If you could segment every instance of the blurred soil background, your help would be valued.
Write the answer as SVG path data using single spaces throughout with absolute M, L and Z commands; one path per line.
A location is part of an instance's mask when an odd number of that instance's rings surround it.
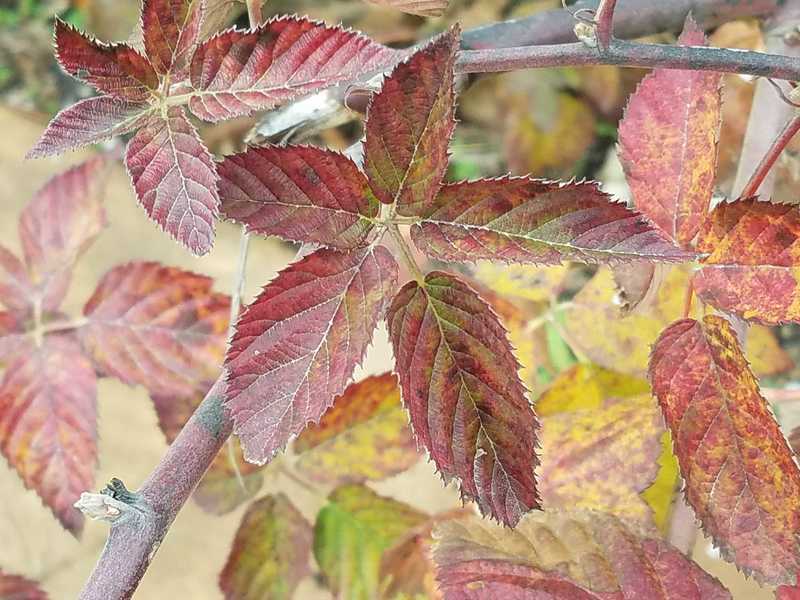
M 607 190 L 626 198 L 624 179 L 614 151 L 617 120 L 643 72 L 606 67 L 561 69 L 486 77 L 473 82 L 458 104 L 461 123 L 454 140 L 452 178 L 467 178 L 512 172 L 546 177 L 592 177 L 602 180 Z M 56 159 L 25 161 L 24 156 L 55 112 L 91 91 L 60 73 L 52 56 L 52 15 L 59 14 L 104 40 L 128 39 L 138 16 L 138 0 L 21 0 L 17 2 L 0 1 L 0 195 L 3 205 L 0 228 L 3 244 L 18 252 L 16 221 L 19 211 L 48 177 L 87 157 L 91 151 L 73 153 Z M 25 490 L 17 475 L 0 460 L 0 569 L 39 581 L 54 600 L 75 598 L 100 552 L 108 530 L 105 524 L 88 522 L 79 541 L 63 530 L 33 492 Z M 110 226 L 77 267 L 65 309 L 76 315 L 102 275 L 111 267 L 130 260 L 153 260 L 213 276 L 217 290 L 228 293 L 232 288 L 239 243 L 239 228 L 221 222 L 214 251 L 204 258 L 193 258 L 148 220 L 137 204 L 123 168 L 115 165 L 104 197 Z M 209 515 L 191 501 L 179 515 L 136 595 L 137 600 L 158 600 L 170 598 L 219 599 L 217 579 L 246 504 L 223 516 Z M 444 18 L 425 20 L 365 5 L 358 1 L 269 0 L 265 14 L 295 12 L 359 28 L 386 44 L 407 45 L 432 34 L 457 19 L 466 27 L 558 7 L 559 2 L 515 0 L 455 0 Z M 160 459 L 167 447 L 146 391 L 102 378 L 99 389 L 99 464 L 96 487 L 117 476 L 135 489 Z M 461 505 L 453 485 L 445 489 L 432 466 L 424 460 L 408 472 L 371 487 L 429 512 Z M 719 190 L 724 194 L 731 184 L 753 92 L 752 80 L 727 76 Z M 245 299 L 249 299 L 293 257 L 296 249 L 275 240 L 252 238 Z M 725 583 L 737 598 L 756 600 L 773 597 L 717 558 L 700 533 L 693 557 Z M 243 135 L 258 121 L 259 116 L 202 129 L 206 141 L 217 155 L 239 149 Z M 739 21 L 716 30 L 711 43 L 744 48 L 762 48 L 763 42 L 757 22 Z M 295 485 L 269 468 L 260 491 L 289 490 L 292 499 L 310 519 L 325 499 Z M 776 199 L 796 201 L 800 169 L 796 145 L 781 159 Z M 391 351 L 384 331 L 380 331 L 355 379 L 390 369 Z M 356 123 L 326 132 L 320 142 L 343 148 L 361 135 Z M 796 365 L 800 360 L 800 345 L 794 328 L 785 328 L 778 333 Z M 295 597 L 303 600 L 328 597 L 311 577 L 302 584 Z M 219 22 L 231 21 L 243 7 L 233 2 L 220 6 Z M 799 419 L 790 410 L 780 410 L 781 424 L 789 430 Z M 799 379 L 796 368 L 780 376 L 780 385 Z M 108 147 L 119 151 L 119 140 Z

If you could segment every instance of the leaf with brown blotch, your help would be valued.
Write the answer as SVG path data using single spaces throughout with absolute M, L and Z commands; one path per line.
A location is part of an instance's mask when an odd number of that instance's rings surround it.
M 59 307 L 70 283 L 73 264 L 88 248 L 107 225 L 107 221 L 103 201 L 103 192 L 109 165 L 105 157 L 95 157 L 51 178 L 36 194 L 21 212 L 19 223 L 19 234 L 29 278 L 33 288 L 33 295 L 44 310 L 53 311 Z
M 173 107 L 167 112 L 166 117 L 152 116 L 130 141 L 126 150 L 125 163 L 140 203 L 150 217 L 174 238 L 198 256 L 207 253 L 213 245 L 215 221 L 218 215 L 219 199 L 217 188 L 218 177 L 212 156 L 198 136 L 197 132 L 180 107 Z
M 678 458 L 687 500 L 723 555 L 747 573 L 753 573 L 757 579 L 775 584 L 793 583 L 800 564 L 800 548 L 797 537 L 800 532 L 800 471 L 740 348 L 735 332 L 727 320 L 719 316 L 706 316 L 702 322 L 690 319 L 677 321 L 664 331 L 654 346 L 650 366 L 651 386 L 661 405 L 665 420 L 672 432 L 675 453 Z
M 373 332 L 396 285 L 397 265 L 387 248 L 379 246 L 347 253 L 321 249 L 284 269 L 262 292 L 240 317 L 225 363 L 228 373 L 227 404 L 234 422 L 234 431 L 241 439 L 247 460 L 263 465 L 310 423 L 318 421 L 337 395 L 342 393 L 371 341 Z
M 547 511 L 529 514 L 515 529 L 503 528 L 474 516 L 467 519 L 445 521 L 435 528 L 434 559 L 438 568 L 438 581 L 445 600 L 478 600 L 486 598 L 597 600 L 731 600 L 731 596 L 721 583 L 665 541 L 644 535 L 610 514 L 590 511 Z
M 366 0 L 369 2 L 376 5 L 389 7 L 406 13 L 424 17 L 437 17 L 442 15 L 448 7 L 450 0 Z
M 40 347 L 27 349 L 16 356 L 9 364 L 0 383 L 0 450 L 10 465 L 18 472 L 26 487 L 35 491 L 51 509 L 63 526 L 75 535 L 80 535 L 84 521 L 83 516 L 73 505 L 83 491 L 92 488 L 97 457 L 96 400 L 96 376 L 90 361 L 84 356 L 78 343 L 69 336 L 47 336 Z
M 244 460 L 238 440 L 234 437 L 230 437 L 227 443 L 219 452 L 194 491 L 193 498 L 199 506 L 209 513 L 219 515 L 226 514 L 253 497 L 259 490 L 263 482 L 262 469 Z M 212 385 L 205 381 L 194 394 L 183 396 L 163 396 L 155 394 L 151 396 L 157 415 L 159 426 L 165 436 L 167 442 L 171 444 L 200 403 Z
M 721 120 L 721 73 L 697 71 L 659 69 L 646 76 L 630 99 L 623 119 L 619 126 L 620 156 L 636 206 L 675 241 L 685 247 L 695 237 L 708 210 L 714 188 Z M 706 46 L 704 33 L 689 16 L 678 44 L 687 46 Z
M 339 598 L 366 599 L 378 598 L 381 561 L 383 552 L 399 541 L 410 532 L 428 521 L 428 516 L 397 500 L 380 496 L 365 486 L 347 485 L 338 488 L 331 493 L 328 503 L 318 513 L 314 529 L 314 555 L 325 579 L 332 592 Z
M 155 70 L 161 74 L 177 72 L 186 67 L 198 41 L 204 9 L 204 0 L 143 0 L 141 22 L 143 40 L 147 55 Z
M 248 114 L 257 110 L 267 110 L 299 96 L 360 78 L 388 67 L 403 56 L 402 52 L 393 50 L 354 32 L 297 17 L 286 16 L 273 19 L 252 30 L 245 31 L 232 29 L 221 32 L 202 43 L 193 55 L 190 70 L 192 89 L 188 94 L 189 108 L 199 118 L 209 121 L 218 121 Z
M 127 44 L 104 44 L 90 38 L 56 17 L 55 29 L 56 56 L 61 67 L 70 75 L 93 86 L 99 91 L 133 102 L 144 102 L 151 98 L 158 85 L 158 75 L 148 60 Z
M 170 396 L 185 396 L 194 394 L 198 384 L 217 377 L 224 354 L 230 306 L 230 297 L 211 291 L 213 281 L 208 277 L 150 262 L 132 262 L 112 268 L 101 280 L 83 310 L 88 323 L 79 330 L 84 347 L 102 373 L 113 376 L 130 385 L 141 384 L 155 394 Z
M 659 289 L 666 275 L 666 268 L 662 265 L 647 261 L 635 261 L 637 262 L 621 263 L 612 267 L 621 313 L 624 316 L 638 309 L 643 309 L 657 302 Z
M 800 295 L 797 290 L 800 277 L 800 211 L 797 206 L 764 202 L 752 198 L 718 205 L 704 224 L 698 237 L 697 250 L 709 254 L 702 269 L 697 272 L 693 280 L 695 289 L 701 298 L 718 309 L 734 313 L 746 319 L 771 325 L 789 321 L 800 322 Z
M 227 561 L 219 577 L 219 584 L 226 600 L 256 600 L 268 598 L 272 600 L 291 600 L 299 581 L 311 573 L 309 561 L 312 543 L 312 528 L 298 510 L 283 493 L 262 498 L 250 505 L 239 526 Z
M 149 110 L 148 105 L 129 101 L 111 96 L 99 96 L 82 100 L 64 109 L 54 117 L 34 147 L 27 153 L 26 158 L 38 158 L 57 155 L 66 151 L 101 142 L 116 136 L 134 131 L 148 118 Z
M 268 147 L 251 147 L 242 153 L 226 157 L 218 166 L 223 215 L 246 226 L 248 231 L 265 235 L 275 235 L 290 241 L 321 244 L 337 249 L 350 249 L 363 245 L 374 226 L 372 220 L 378 216 L 379 203 L 370 190 L 366 178 L 352 161 L 342 154 L 309 146 Z
M 593 183 L 558 183 L 523 177 L 505 177 L 494 179 L 444 185 L 435 199 L 417 213 L 422 221 L 412 227 L 412 238 L 417 247 L 431 258 L 448 261 L 471 262 L 479 260 L 557 264 L 564 260 L 577 260 L 583 262 L 614 262 L 640 260 L 675 262 L 693 259 L 695 255 L 679 248 L 640 214 L 613 200 Z
M 0 600 L 47 600 L 48 596 L 45 592 L 41 590 L 38 584 L 21 576 L 5 573 L 0 569 Z
M 13 312 L 24 315 L 32 309 L 31 301 L 33 293 L 33 285 L 30 280 L 25 266 L 19 258 L 4 246 L 0 245 L 0 303 Z
M 459 477 L 463 497 L 476 500 L 482 512 L 512 527 L 528 511 L 539 506 L 534 476 L 538 423 L 518 374 L 519 366 L 506 337 L 506 331 L 491 308 L 470 288 L 455 276 L 440 272 L 430 272 L 421 283 L 414 281 L 405 285 L 396 296 L 388 312 L 387 321 L 405 406 L 409 411 L 417 440 L 427 449 L 438 468 L 446 478 Z
M 402 406 L 396 378 L 390 373 L 372 377 L 350 385 L 323 416 L 319 423 L 310 425 L 302 432 L 293 445 L 294 452 L 298 455 L 296 466 L 304 475 L 320 482 L 340 484 L 382 479 L 403 472 L 414 464 L 419 458 L 406 413 Z
M 385 203 L 397 202 L 399 214 L 409 216 L 415 214 L 432 201 L 440 186 L 448 165 L 448 145 L 455 126 L 454 62 L 460 39 L 460 29 L 456 26 L 413 55 L 407 62 L 399 64 L 384 82 L 379 93 L 373 97 L 368 108 L 365 127 L 364 168 L 372 188 L 379 200 Z

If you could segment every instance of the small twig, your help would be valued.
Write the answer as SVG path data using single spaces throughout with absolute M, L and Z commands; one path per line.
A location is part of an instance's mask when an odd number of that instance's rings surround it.
M 686 319 L 690 317 L 694 295 L 694 289 L 693 282 L 694 281 L 690 280 L 685 290 L 684 303 L 683 318 Z
M 748 198 L 756 196 L 762 184 L 779 157 L 800 129 L 800 114 L 793 116 L 786 124 L 756 168 L 756 169 L 743 189 L 741 193 L 741 197 Z
M 245 227 L 242 226 L 237 264 L 237 266 L 231 298 L 230 317 L 228 335 L 229 344 L 235 333 L 235 327 L 240 311 L 246 283 L 246 270 L 249 251 L 249 245 L 250 237 Z
M 481 73 L 510 71 L 520 69 L 541 68 L 561 66 L 581 66 L 614 65 L 624 67 L 657 68 L 724 72 L 786 80 L 800 80 L 800 62 L 794 57 L 750 51 L 743 51 L 720 48 L 638 43 L 612 39 L 607 49 L 601 52 L 582 42 L 540 46 L 531 46 L 485 50 L 466 50 L 459 53 L 456 63 L 456 73 Z
M 262 23 L 263 19 L 262 14 L 262 4 L 263 0 L 246 0 L 248 15 L 250 26 L 253 29 Z
M 610 45 L 613 35 L 613 16 L 616 3 L 616 0 L 601 0 L 600 4 L 597 10 L 595 18 L 596 26 L 596 35 L 598 46 L 601 51 L 605 51 Z

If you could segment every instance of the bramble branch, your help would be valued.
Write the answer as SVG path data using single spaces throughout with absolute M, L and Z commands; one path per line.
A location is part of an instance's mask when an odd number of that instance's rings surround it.
M 460 53 L 456 65 L 457 72 L 468 73 L 500 72 L 522 69 L 573 66 L 614 65 L 628 67 L 703 70 L 765 77 L 784 80 L 800 81 L 800 62 L 796 58 L 750 51 L 743 51 L 720 48 L 690 47 L 660 44 L 648 44 L 612 39 L 607 49 L 594 48 L 581 42 L 562 44 L 481 50 L 465 50 Z

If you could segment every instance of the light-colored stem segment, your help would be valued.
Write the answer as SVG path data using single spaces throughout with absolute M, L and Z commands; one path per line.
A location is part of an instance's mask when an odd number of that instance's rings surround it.
M 742 190 L 740 197 L 749 198 L 757 195 L 761 186 L 769 174 L 772 168 L 783 151 L 800 130 L 800 115 L 796 115 L 792 117 L 779 134 L 757 167 L 746 186 Z
M 601 0 L 596 15 L 596 33 L 598 45 L 601 51 L 607 49 L 613 37 L 613 17 L 616 4 L 616 0 Z

